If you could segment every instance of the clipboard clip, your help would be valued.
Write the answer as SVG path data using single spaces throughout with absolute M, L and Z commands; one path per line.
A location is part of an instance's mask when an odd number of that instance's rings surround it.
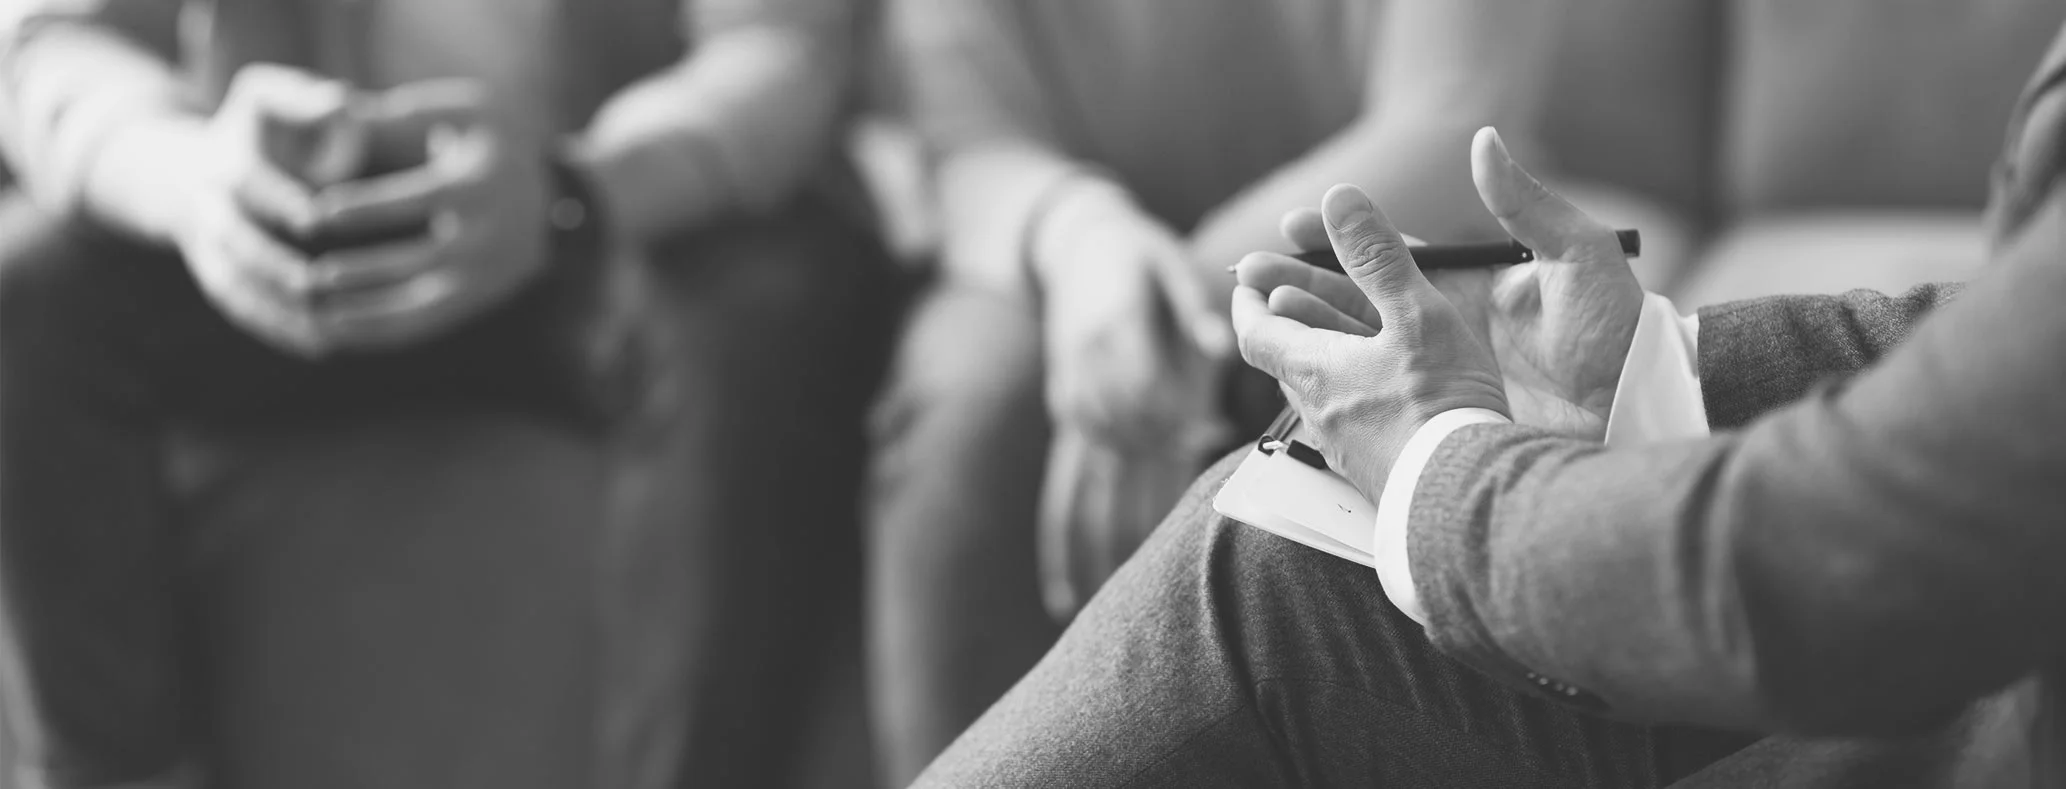
M 1257 442 L 1257 450 L 1267 455 L 1272 455 L 1281 450 L 1293 459 L 1318 471 L 1331 471 L 1324 457 L 1315 447 L 1289 437 L 1300 422 L 1300 416 L 1294 409 L 1287 407 L 1274 419 Z

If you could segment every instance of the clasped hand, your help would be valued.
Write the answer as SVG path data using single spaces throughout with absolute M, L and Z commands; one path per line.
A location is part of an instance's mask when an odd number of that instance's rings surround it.
M 1233 321 L 1243 359 L 1277 379 L 1310 428 L 1331 465 L 1374 501 L 1381 493 L 1394 461 L 1414 432 L 1435 415 L 1457 408 L 1484 408 L 1562 433 L 1601 438 L 1644 298 L 1612 231 L 1549 190 L 1513 162 L 1495 131 L 1481 130 L 1472 147 L 1473 179 L 1487 208 L 1515 238 L 1537 251 L 1537 261 L 1489 271 L 1436 272 L 1432 281 L 1417 268 L 1401 235 L 1359 188 L 1338 185 L 1325 196 L 1320 212 L 1303 209 L 1285 217 L 1285 234 L 1301 250 L 1331 245 L 1348 275 L 1321 270 L 1280 254 L 1253 253 L 1238 265 Z
M 188 142 L 186 159 L 170 168 L 194 197 L 172 238 L 202 290 L 227 318 L 252 336 L 293 355 L 315 359 L 340 350 L 375 350 L 410 344 L 447 330 L 512 294 L 545 264 L 547 182 L 541 162 L 499 122 L 480 83 L 467 80 L 427 81 L 374 94 L 288 67 L 258 64 L 240 71 L 219 110 Z M 415 162 L 406 169 L 360 178 L 367 159 L 385 150 Z M 325 238 L 346 240 L 339 246 L 309 244 Z
M 1232 344 L 1222 316 L 1214 310 L 1206 286 L 1174 232 L 1136 207 L 1120 188 L 1102 182 L 1087 180 L 1047 215 L 1034 245 L 1035 269 L 1043 285 L 1047 402 L 1057 424 L 1064 430 L 1078 430 L 1133 453 L 1184 455 L 1223 440 L 1227 430 L 1218 411 L 1218 377 L 1231 360 Z

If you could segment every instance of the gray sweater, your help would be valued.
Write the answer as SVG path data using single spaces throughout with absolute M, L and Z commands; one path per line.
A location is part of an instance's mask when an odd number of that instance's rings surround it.
M 1868 293 L 1755 300 L 1703 310 L 1699 345 L 1703 393 L 1716 433 L 1709 438 L 1616 449 L 1517 426 L 1466 427 L 1442 443 L 1417 488 L 1409 523 L 1414 575 L 1436 645 L 1498 678 L 1612 715 L 1782 734 L 1688 782 L 1697 785 L 1880 786 L 2060 786 L 2066 733 L 2057 722 L 2066 633 L 2066 327 L 2066 207 L 2056 160 L 2066 123 L 2066 38 L 2060 39 L 2026 97 L 1996 190 L 1997 243 L 1991 270 L 1965 288 L 1931 285 L 1897 297 Z

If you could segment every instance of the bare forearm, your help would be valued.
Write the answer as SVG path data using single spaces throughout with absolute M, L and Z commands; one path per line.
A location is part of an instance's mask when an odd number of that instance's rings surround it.
M 682 64 L 630 87 L 607 104 L 580 144 L 615 230 L 621 237 L 650 240 L 704 224 L 727 212 L 763 210 L 787 196 L 832 153 L 851 81 L 847 44 L 797 29 L 758 27 L 728 32 L 708 42 Z
M 958 147 L 946 153 L 936 167 L 937 199 L 944 229 L 943 264 L 957 277 L 995 287 L 1015 290 L 1036 275 L 1032 252 L 1041 222 L 1081 186 L 1100 185 L 1118 187 L 1092 170 L 1049 147 L 1031 141 L 998 139 Z
M 183 103 L 172 65 L 118 32 L 82 23 L 63 23 L 42 28 L 33 37 L 15 41 L 6 56 L 5 135 L 11 160 L 32 196 L 57 211 L 82 211 L 151 240 L 166 241 L 175 231 L 186 203 L 184 166 L 190 163 L 204 117 Z

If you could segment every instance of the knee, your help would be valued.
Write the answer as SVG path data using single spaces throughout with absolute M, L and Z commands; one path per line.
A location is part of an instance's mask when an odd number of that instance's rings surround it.
M 1234 609 L 1258 612 L 1324 597 L 1364 594 L 1376 579 L 1369 569 L 1218 514 L 1212 501 L 1248 453 L 1244 447 L 1221 459 L 1199 477 L 1137 553 L 1106 585 L 1188 596 L 1178 608 L 1231 615 Z M 1118 592 L 1105 596 L 1123 597 L 1134 593 Z
M 1218 514 L 1212 502 L 1247 453 L 1245 448 L 1220 459 L 1199 476 L 1157 527 L 1126 567 L 1141 566 L 1136 572 L 1159 576 L 1158 584 L 1181 580 L 1183 585 L 1201 588 L 1220 588 L 1243 581 L 1238 569 L 1260 546 L 1250 544 L 1252 528 Z
M 932 466 L 976 461 L 971 452 L 993 457 L 1038 454 L 1046 440 L 1046 418 L 1042 397 L 1042 376 L 1037 324 L 1027 306 L 1000 295 L 945 289 L 928 294 L 911 316 L 893 357 L 889 382 L 871 417 L 871 436 L 887 464 L 910 454 L 930 455 Z
M 668 239 L 647 249 L 658 285 L 682 306 L 719 312 L 763 330 L 813 336 L 818 341 L 854 342 L 887 333 L 881 329 L 900 311 L 896 271 L 879 242 L 870 235 L 858 233 L 827 213 L 805 206 L 774 217 L 738 221 Z
M 50 347 L 68 334 L 65 325 L 73 316 L 82 316 L 100 286 L 93 262 L 97 254 L 91 233 L 74 222 L 40 211 L 18 196 L 0 197 L 0 348 L 0 358 L 18 358 Z

